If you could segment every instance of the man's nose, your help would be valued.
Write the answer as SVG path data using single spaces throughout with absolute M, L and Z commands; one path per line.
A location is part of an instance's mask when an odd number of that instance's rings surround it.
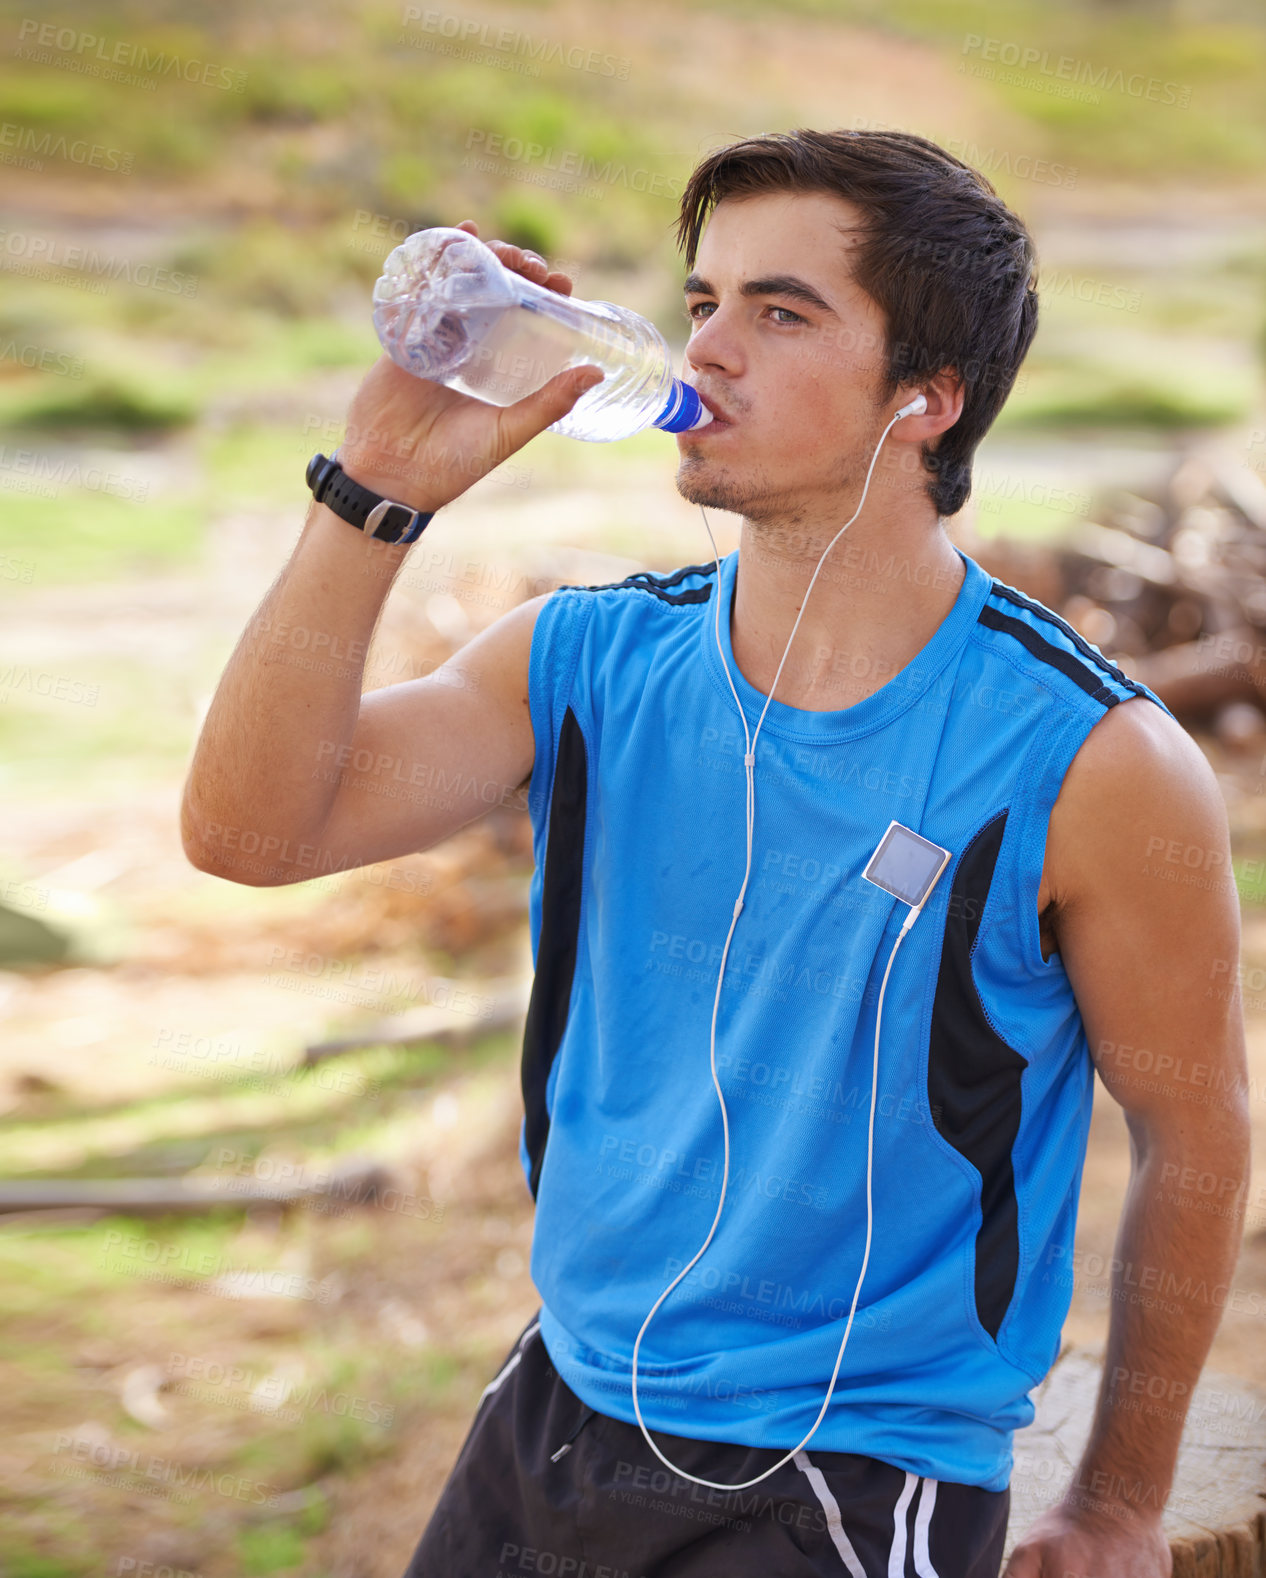
M 737 335 L 729 318 L 720 318 L 718 309 L 695 328 L 686 344 L 684 355 L 691 364 L 700 369 L 710 366 L 736 371 L 741 366 L 742 352 Z

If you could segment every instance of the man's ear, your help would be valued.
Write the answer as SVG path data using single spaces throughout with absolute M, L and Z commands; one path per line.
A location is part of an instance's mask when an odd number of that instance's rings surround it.
M 945 367 L 933 376 L 916 383 L 902 384 L 894 397 L 893 410 L 899 409 L 922 393 L 927 407 L 923 413 L 906 417 L 897 423 L 890 434 L 890 441 L 922 444 L 933 440 L 956 423 L 962 412 L 965 394 L 963 381 L 956 369 Z

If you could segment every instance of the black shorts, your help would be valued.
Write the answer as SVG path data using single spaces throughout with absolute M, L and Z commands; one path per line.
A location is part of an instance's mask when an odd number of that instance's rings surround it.
M 471 1427 L 404 1578 L 798 1578 L 998 1578 L 1007 1525 L 1011 1493 L 921 1477 L 869 1456 L 804 1449 L 763 1481 L 744 1490 L 711 1489 L 675 1474 L 658 1461 L 638 1427 L 589 1408 L 562 1381 L 550 1360 L 534 1315 L 482 1395 Z M 728 1485 L 752 1479 L 784 1455 L 785 1450 L 712 1442 L 651 1431 L 659 1450 L 688 1473 Z

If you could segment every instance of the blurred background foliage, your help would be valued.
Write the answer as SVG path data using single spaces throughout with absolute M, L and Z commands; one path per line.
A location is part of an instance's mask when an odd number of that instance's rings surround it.
M 740 132 L 761 129 L 709 71 L 704 50 L 715 33 L 740 20 L 771 29 L 840 28 L 878 35 L 941 62 L 974 100 L 956 147 L 1021 207 L 1047 194 L 1007 172 L 1022 156 L 1070 172 L 1082 191 L 1098 182 L 1244 183 L 1262 169 L 1266 154 L 1266 32 L 1259 7 L 1081 3 L 1056 10 L 1028 0 L 944 5 L 943 0 L 917 0 L 896 10 L 869 0 L 785 0 L 776 10 L 742 0 L 690 6 L 681 59 L 653 22 L 630 21 L 631 7 L 595 15 L 582 32 L 569 11 L 507 3 L 475 19 L 494 33 L 500 26 L 532 35 L 540 44 L 576 39 L 631 66 L 632 81 L 506 48 L 497 68 L 449 57 L 442 30 L 422 22 L 423 7 L 331 0 L 316 7 L 225 3 L 190 19 L 187 7 L 162 3 L 103 7 L 67 0 L 48 21 L 115 44 L 212 64 L 239 87 L 193 89 L 176 74 L 159 76 L 151 91 L 71 69 L 95 51 L 44 50 L 27 22 L 16 24 L 21 56 L 0 61 L 6 121 L 69 138 L 87 138 L 128 154 L 131 174 L 100 176 L 138 227 L 151 226 L 164 265 L 197 280 L 196 296 L 116 293 L 109 299 L 15 280 L 0 333 L 41 332 L 53 321 L 100 364 L 127 362 L 76 389 L 49 388 L 50 376 L 12 377 L 0 388 L 0 417 L 63 425 L 72 419 L 122 429 L 153 429 L 188 422 L 250 353 L 263 377 L 362 359 L 372 345 L 364 332 L 319 340 L 285 333 L 287 324 L 341 316 L 363 331 L 368 291 L 392 235 L 477 215 L 482 229 L 595 270 L 655 269 L 672 289 L 651 304 L 652 315 L 677 342 L 684 338 L 675 285 L 680 273 L 672 235 L 676 192 L 704 147 Z M 1050 380 L 1035 378 L 1031 404 L 1021 390 L 1013 415 L 1026 420 L 1089 420 L 1160 425 L 1225 421 L 1250 391 L 1236 380 L 1217 395 L 1175 379 L 1168 388 L 1162 366 L 1144 389 L 1078 387 L 1077 369 L 1098 368 L 1086 354 L 1050 357 Z M 1235 324 L 1260 343 L 1265 263 L 1259 254 L 1225 261 L 1218 279 L 1171 269 L 1168 281 L 1149 276 L 1144 304 L 1128 326 L 1188 333 Z M 565 194 L 531 179 L 564 160 L 655 173 L 661 178 L 655 193 L 620 179 Z M 70 159 L 49 159 L 27 186 L 37 207 L 82 188 L 86 172 Z M 476 168 L 485 148 L 498 139 L 541 146 L 547 153 Z M 1055 63 L 1069 57 L 1081 82 L 1136 83 L 1067 95 Z M 1040 58 L 1010 71 L 972 39 Z M 925 104 L 890 122 L 946 137 L 957 129 L 923 127 Z M 1045 309 L 1054 329 L 1079 303 L 1049 298 Z M 5 172 L 21 214 L 22 171 Z M 1044 333 L 1031 370 L 1045 375 Z M 781 104 L 780 125 L 795 124 L 794 105 Z M 842 91 L 839 124 L 853 124 Z M 1160 85 L 1150 103 L 1137 83 Z M 217 367 L 216 352 L 230 351 L 230 365 Z
M 155 1066 L 154 1049 L 173 1028 L 234 1037 L 289 1066 L 303 1038 L 340 1024 L 349 1012 L 263 980 L 275 947 L 308 945 L 340 960 L 401 956 L 440 976 L 521 967 L 523 929 L 467 947 L 457 906 L 436 923 L 448 852 L 423 867 L 426 903 L 392 909 L 369 879 L 245 890 L 191 872 L 178 849 L 176 808 L 202 705 L 303 518 L 302 468 L 315 448 L 333 449 L 350 390 L 377 353 L 368 295 L 390 246 L 414 229 L 475 218 L 482 234 L 530 245 L 576 276 L 578 296 L 623 301 L 654 319 L 679 355 L 685 336 L 675 197 L 699 157 L 734 137 L 800 125 L 898 127 L 929 135 L 983 170 L 1033 227 L 1042 263 L 1042 326 L 1020 382 L 982 453 L 976 529 L 1039 538 L 1067 530 L 1096 479 L 1123 480 L 1194 435 L 1222 435 L 1251 468 L 1266 470 L 1262 383 L 1266 328 L 1266 25 L 1260 5 L 1226 0 L 906 0 L 716 0 L 674 5 L 355 0 L 57 2 L 0 16 L 0 614 L 0 771 L 8 833 L 0 858 L 3 902 L 69 932 L 74 950 L 44 974 L 0 969 L 11 1024 L 0 1061 L 10 1176 L 116 1177 L 212 1167 L 217 1150 L 320 1164 L 358 1149 L 394 1160 L 490 1128 L 502 1161 L 431 1185 L 454 1202 L 446 1221 L 254 1220 L 228 1210 L 194 1219 L 9 1227 L 0 1243 L 11 1293 L 0 1337 L 8 1441 L 93 1421 L 127 1444 L 150 1440 L 110 1389 L 136 1366 L 197 1341 L 267 1374 L 302 1351 L 313 1379 L 391 1403 L 398 1433 L 321 1414 L 290 1430 L 254 1413 L 177 1402 L 164 1451 L 265 1476 L 296 1499 L 285 1519 L 259 1524 L 219 1506 L 200 1545 L 206 1505 L 163 1508 L 164 1527 L 138 1535 L 136 1510 L 117 1489 L 25 1484 L 5 1570 L 30 1578 L 100 1571 L 105 1549 L 204 1573 L 395 1573 L 398 1541 L 354 1540 L 350 1502 L 327 1529 L 335 1482 L 385 1458 L 423 1463 L 411 1488 L 384 1477 L 368 1528 L 410 1524 L 410 1498 L 450 1456 L 527 1284 L 529 1216 L 513 1150 L 516 1038 L 491 1036 L 459 1060 L 427 1048 L 372 1047 L 346 1065 L 362 1083 L 344 1096 L 297 1076 L 275 1089 Z M 427 543 L 501 562 L 514 543 L 545 553 L 572 542 L 650 563 L 674 530 L 679 564 L 700 558 L 698 523 L 670 513 L 672 447 L 654 433 L 606 447 L 544 436 Z M 164 1294 L 106 1264 L 120 1230 L 242 1265 L 296 1264 L 343 1278 L 348 1297 L 280 1317 L 184 1288 Z M 478 593 L 421 577 L 392 595 L 456 639 L 496 612 Z M 96 688 L 92 706 L 55 705 L 23 684 L 39 668 Z M 517 835 L 477 848 L 460 874 L 531 868 Z M 417 673 L 403 624 L 391 628 L 373 686 Z M 144 66 L 142 56 L 197 64 L 208 85 Z M 464 59 L 443 29 L 475 27 Z M 101 169 L 70 151 L 79 141 L 105 150 Z

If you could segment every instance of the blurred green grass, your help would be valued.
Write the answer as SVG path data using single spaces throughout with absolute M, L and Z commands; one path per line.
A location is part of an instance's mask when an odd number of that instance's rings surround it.
M 354 1152 L 388 1155 L 395 1149 L 400 1125 L 415 1111 L 416 1092 L 436 1084 L 453 1067 L 451 1054 L 421 1043 L 407 1052 L 373 1046 L 341 1058 L 332 1072 L 319 1066 L 264 1076 L 244 1070 L 229 1080 L 196 1072 L 147 1099 L 113 1104 L 53 1101 L 42 1115 L 30 1114 L 7 1135 L 4 1166 L 6 1176 L 112 1177 L 186 1172 L 213 1159 L 222 1147 L 249 1159 L 279 1145 L 302 1151 L 308 1164 L 324 1166 Z M 506 1058 L 506 1043 L 502 1039 L 462 1059 L 465 1070 L 476 1070 Z
M 206 504 L 191 496 L 183 499 L 159 498 L 140 503 L 98 491 L 73 488 L 51 499 L 31 494 L 6 492 L 4 508 L 0 510 L 0 555 L 33 569 L 29 579 L 0 579 L 0 595 L 20 597 L 27 591 L 62 582 L 101 582 L 186 564 L 200 551 Z
M 331 1211 L 299 1207 L 267 1220 L 233 1205 L 196 1215 L 110 1216 L 94 1222 L 0 1223 L 0 1354 L 22 1355 L 21 1367 L 0 1360 L 9 1429 L 25 1433 L 80 1430 L 86 1417 L 124 1447 L 202 1472 L 208 1466 L 277 1492 L 306 1490 L 302 1508 L 281 1513 L 228 1499 L 215 1521 L 216 1562 L 234 1546 L 237 1571 L 263 1573 L 293 1567 L 328 1521 L 327 1478 L 354 1478 L 458 1393 L 473 1398 L 494 1356 L 479 1342 L 384 1343 L 377 1329 L 375 1299 L 387 1289 L 379 1259 L 384 1218 L 334 1203 Z M 393 1161 L 416 1135 L 420 1103 L 460 1082 L 464 1099 L 476 1102 L 511 1073 L 519 1052 L 515 1036 L 501 1034 L 476 1041 L 458 1057 L 433 1045 L 368 1048 L 339 1060 L 341 1092 L 332 1098 L 317 1083 L 320 1068 L 278 1077 L 261 1093 L 248 1075 L 236 1083 L 196 1078 L 151 1100 L 110 1107 L 43 1095 L 44 1116 L 8 1121 L 5 1174 L 22 1177 L 27 1167 L 85 1178 L 186 1170 L 199 1161 L 214 1172 L 226 1149 L 249 1170 L 261 1156 L 321 1170 L 353 1151 Z M 170 1422 L 158 1436 L 123 1411 L 114 1387 L 83 1397 L 84 1350 L 134 1351 L 140 1342 L 146 1359 L 165 1370 L 171 1355 L 193 1355 L 242 1366 L 258 1379 L 301 1360 L 303 1373 L 275 1411 L 247 1406 L 248 1390 L 209 1386 L 163 1400 Z M 46 1523 L 42 1501 L 27 1488 L 9 1497 L 4 1572 L 100 1572 L 100 1540 L 119 1533 L 96 1524 L 90 1484 L 71 1497 L 56 1497 L 56 1565 L 36 1536 Z M 212 1278 L 226 1270 L 268 1272 L 297 1265 L 316 1286 L 344 1289 L 338 1297 L 282 1300 L 289 1313 L 276 1331 L 252 1303 L 209 1296 Z M 451 1229 L 439 1200 L 431 1216 L 387 1217 L 418 1256 L 436 1255 Z M 167 1524 L 196 1532 L 207 1514 L 205 1494 L 186 1507 L 164 1502 Z M 97 1483 L 126 1498 L 126 1487 L 102 1473 Z
M 0 364 L 0 424 L 33 443 L 46 434 L 157 437 L 203 423 L 238 392 L 291 388 L 315 371 L 368 364 L 375 353 L 367 296 L 387 250 L 408 229 L 478 213 L 486 232 L 580 260 L 586 270 L 651 270 L 675 280 L 672 183 L 682 183 L 693 161 L 690 130 L 713 126 L 715 88 L 689 98 L 655 78 L 649 33 L 593 34 L 615 60 L 633 54 L 637 87 L 545 59 L 535 76 L 458 58 L 393 4 L 325 3 L 319 28 L 233 3 L 194 20 L 170 8 L 76 3 L 62 9 L 110 44 L 210 63 L 232 86 L 192 88 L 173 72 L 147 92 L 69 68 L 76 52 L 50 47 L 44 60 L 17 52 L 0 63 L 8 115 L 17 126 L 69 136 L 101 136 L 134 154 L 133 189 L 185 187 L 197 176 L 209 218 L 158 231 L 161 262 L 187 284 L 179 293 L 116 283 L 105 297 L 15 276 L 0 331 L 52 343 L 83 365 L 78 380 Z M 844 23 L 916 43 L 985 107 L 1001 144 L 1076 167 L 1083 187 L 1108 178 L 1239 180 L 1266 156 L 1266 27 L 1248 7 L 1224 5 L 1198 19 L 1163 5 L 1106 11 L 1082 5 L 1055 13 L 1031 0 L 916 0 L 896 13 L 874 0 L 857 0 Z M 1028 427 L 1102 426 L 1203 427 L 1243 417 L 1258 392 L 1253 382 L 1201 366 L 1200 336 L 1236 336 L 1262 354 L 1266 261 L 1254 251 L 1212 267 L 1097 270 L 1096 284 L 1137 295 L 1140 310 L 1127 321 L 1047 288 L 1027 387 L 1015 393 L 1002 422 Z M 122 563 L 173 562 L 198 551 L 193 498 L 117 512 L 111 499 L 26 500 L 16 485 L 0 548 L 38 540 L 32 512 L 51 522 L 64 553 L 34 550 L 41 580 L 106 576 L 108 554 L 87 518 L 100 514 Z M 571 158 L 658 173 L 669 186 L 653 193 L 613 179 L 595 196 L 536 186 L 533 161 L 500 156 L 492 174 L 476 166 L 497 137 Z M 1178 85 L 1184 103 L 1153 102 L 1122 85 L 1061 97 L 1060 58 L 1094 79 Z M 1133 380 L 1103 365 L 1120 357 L 1122 326 L 1167 340 L 1169 354 Z M 571 41 L 563 12 L 524 3 L 509 11 L 535 39 Z M 832 0 L 783 0 L 786 24 L 841 21 Z M 675 286 L 659 294 L 651 316 L 676 343 L 685 336 Z M 707 0 L 717 24 L 759 14 L 747 0 Z M 53 159 L 38 180 L 47 191 L 86 172 Z M 1071 355 L 1066 336 L 1080 326 L 1101 340 L 1102 354 Z M 250 195 L 255 179 L 279 181 L 285 201 L 268 209 Z M 1039 58 L 1013 72 L 985 57 L 1023 50 Z M 1023 209 L 1033 193 L 1001 172 L 996 184 Z
M 152 179 L 182 180 L 261 153 L 286 180 L 290 206 L 313 216 L 359 207 L 436 202 L 470 150 L 454 132 L 477 103 L 482 129 L 603 159 L 611 156 L 685 175 L 684 155 L 672 145 L 669 119 L 620 112 L 624 85 L 607 73 L 570 70 L 562 60 L 541 59 L 538 74 L 499 69 L 490 95 L 488 66 L 446 55 L 440 33 L 403 19 L 399 4 L 326 2 L 319 28 L 304 27 L 299 16 L 228 5 L 177 21 L 142 5 L 62 5 L 58 22 L 83 18 L 95 35 L 159 55 L 210 63 L 215 80 L 193 92 L 177 73 L 150 72 L 154 90 L 128 89 L 105 76 L 67 69 L 83 51 L 50 49 L 40 60 L 38 32 L 19 33 L 20 47 L 37 52 L 5 61 L 0 71 L 7 116 L 20 125 L 98 137 L 105 127 L 112 145 L 135 154 L 135 171 Z M 1266 104 L 1260 91 L 1266 48 L 1260 11 L 1246 5 L 1209 5 L 1201 15 L 1159 4 L 1108 8 L 1077 4 L 1055 10 L 1031 0 L 911 0 L 896 11 L 879 0 L 854 0 L 843 18 L 835 0 L 781 0 L 775 12 L 792 25 L 798 18 L 872 28 L 921 44 L 969 76 L 975 66 L 995 69 L 971 80 L 1041 136 L 1047 156 L 1098 173 L 1248 174 L 1266 156 Z M 534 35 L 575 43 L 563 14 L 537 4 L 504 8 Z M 704 0 L 695 8 L 724 21 L 769 16 L 764 0 Z M 626 190 L 600 211 L 646 211 L 640 195 Z M 591 44 L 622 58 L 626 49 L 595 29 Z M 346 145 L 338 149 L 318 132 L 345 127 Z M 1147 80 L 1162 86 L 1149 100 Z M 1058 58 L 1074 62 L 1061 76 Z M 549 224 L 547 203 L 536 223 Z
M 1030 0 L 911 0 L 896 9 L 878 0 L 852 0 L 846 21 L 930 46 L 1042 136 L 1042 154 L 1091 175 L 1252 175 L 1266 156 L 1266 99 L 1261 92 L 1266 45 L 1261 9 L 1250 3 L 1208 3 L 1198 12 L 1159 0 L 1111 7 L 1080 2 L 1055 8 Z M 840 21 L 836 0 L 779 0 L 782 15 Z M 755 18 L 767 13 L 762 0 L 703 0 L 718 14 Z M 1061 75 L 1059 58 L 1072 61 Z M 972 67 L 994 68 L 974 76 Z M 1082 97 L 1063 89 L 1084 88 Z
M 1025 389 L 1007 403 L 994 426 L 999 434 L 1016 430 L 1111 429 L 1185 430 L 1221 427 L 1249 415 L 1257 395 L 1257 381 L 1250 370 L 1228 371 L 1220 366 L 1194 366 L 1187 362 L 1143 368 L 1105 357 L 1102 361 L 1047 359 L 1035 355 Z

